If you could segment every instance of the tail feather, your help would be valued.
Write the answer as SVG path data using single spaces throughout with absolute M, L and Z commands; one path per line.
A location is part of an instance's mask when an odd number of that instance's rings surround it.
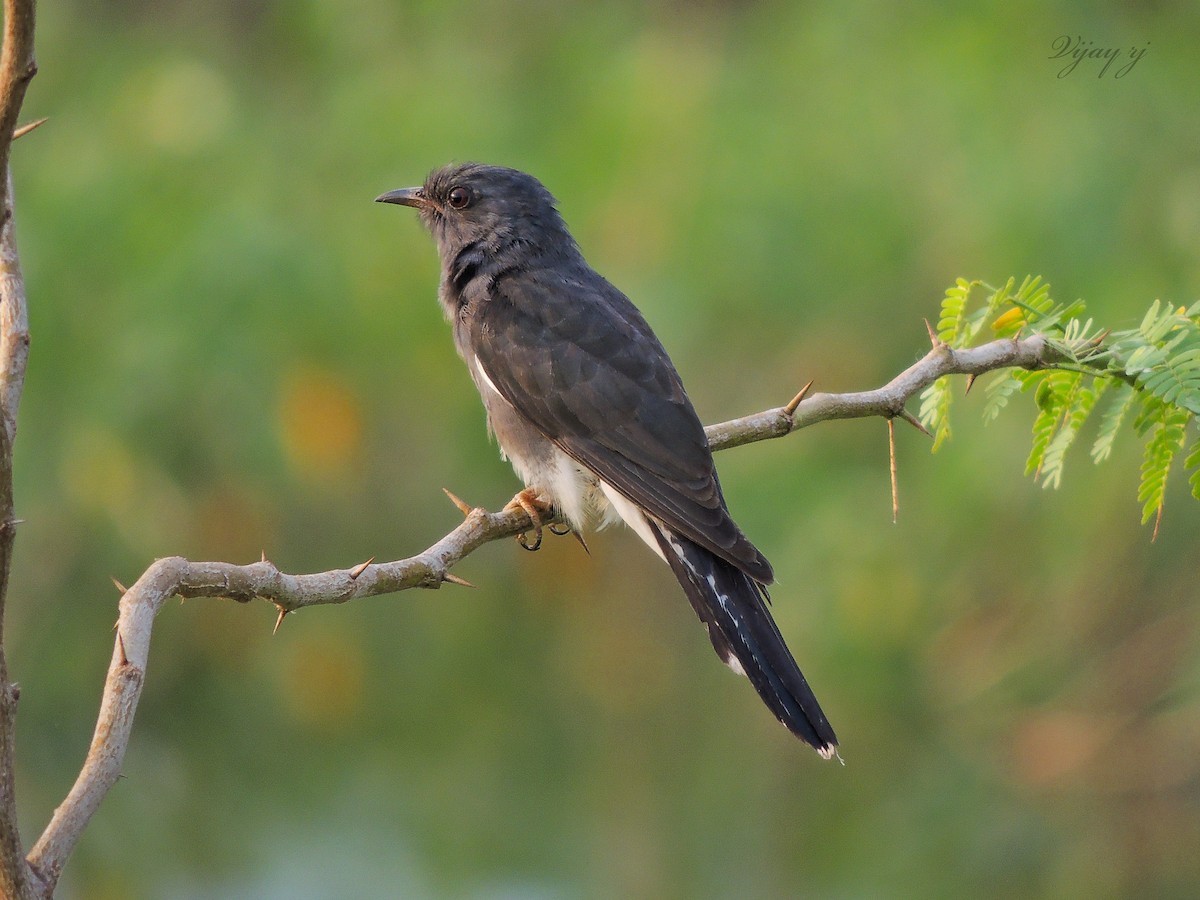
M 716 652 L 730 667 L 748 677 L 765 704 L 790 731 L 813 746 L 823 756 L 830 759 L 836 752 L 837 738 L 782 637 L 765 604 L 765 589 L 741 570 L 685 537 L 673 533 L 663 525 L 646 517 L 660 548 L 706 629 Z

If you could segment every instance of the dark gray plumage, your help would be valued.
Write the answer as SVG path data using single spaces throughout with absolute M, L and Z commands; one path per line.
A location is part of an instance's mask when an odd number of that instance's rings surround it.
M 594 520 L 602 526 L 621 518 L 670 565 L 724 662 L 748 676 L 765 704 L 788 728 L 828 758 L 835 753 L 837 739 L 768 612 L 765 586 L 773 581 L 772 567 L 732 520 L 726 507 L 703 427 L 664 348 L 633 303 L 587 264 L 556 208 L 554 199 L 536 178 L 512 169 L 467 163 L 434 170 L 421 187 L 391 191 L 376 199 L 417 208 L 436 241 L 442 263 L 440 298 L 458 349 L 477 385 L 499 446 L 530 490 L 551 503 L 577 531 Z

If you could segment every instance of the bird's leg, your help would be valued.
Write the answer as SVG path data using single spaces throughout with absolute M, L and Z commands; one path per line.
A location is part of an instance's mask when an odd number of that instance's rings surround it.
M 540 548 L 543 536 L 543 522 L 553 514 L 551 509 L 544 501 L 540 500 L 535 491 L 527 488 L 521 491 L 506 505 L 505 509 L 521 508 L 532 520 L 534 538 L 531 544 L 524 532 L 517 536 L 517 542 L 526 550 L 535 551 Z

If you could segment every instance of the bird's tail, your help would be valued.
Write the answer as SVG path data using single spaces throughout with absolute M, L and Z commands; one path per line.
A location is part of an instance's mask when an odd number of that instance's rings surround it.
M 662 552 L 706 628 L 716 652 L 733 669 L 747 675 L 764 703 L 790 731 L 813 746 L 823 757 L 830 758 L 836 754 L 837 738 L 782 637 L 765 604 L 765 589 L 738 568 L 688 539 L 672 532 L 663 525 L 647 517 Z

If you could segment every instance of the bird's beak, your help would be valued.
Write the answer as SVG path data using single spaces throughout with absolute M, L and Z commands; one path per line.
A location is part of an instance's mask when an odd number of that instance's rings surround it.
M 412 187 L 389 191 L 375 198 L 375 202 L 398 204 L 420 209 L 432 205 L 421 187 Z

